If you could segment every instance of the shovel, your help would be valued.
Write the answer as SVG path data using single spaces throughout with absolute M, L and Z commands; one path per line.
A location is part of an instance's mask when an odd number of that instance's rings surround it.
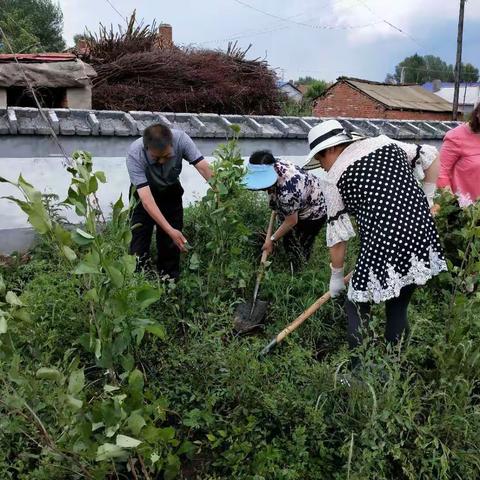
M 264 356 L 269 353 L 275 346 L 281 342 L 291 333 L 295 330 L 324 304 L 331 298 L 330 292 L 327 292 L 318 299 L 306 310 L 300 315 L 291 323 L 272 339 L 270 343 L 260 352 L 260 356 Z M 350 272 L 344 279 L 344 283 L 347 284 L 351 277 L 353 272 Z
M 268 255 L 269 254 L 265 251 L 261 255 L 260 266 L 256 280 L 252 301 L 250 302 L 243 303 L 237 306 L 234 317 L 234 327 L 238 333 L 247 333 L 263 325 L 263 320 L 266 314 L 268 303 L 261 300 L 257 300 L 260 284 L 265 271 L 265 265 Z M 270 238 L 271 237 L 276 213 L 272 211 L 267 231 L 266 238 Z

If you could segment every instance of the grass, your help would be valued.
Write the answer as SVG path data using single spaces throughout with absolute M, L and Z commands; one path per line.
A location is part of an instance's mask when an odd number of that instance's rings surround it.
M 157 402 L 157 420 L 165 428 L 173 428 L 179 444 L 191 446 L 183 452 L 176 451 L 180 463 L 177 478 L 209 480 L 234 479 L 260 480 L 359 479 L 452 479 L 473 480 L 480 477 L 480 388 L 480 331 L 478 295 L 459 292 L 452 301 L 452 276 L 448 273 L 416 292 L 410 309 L 411 333 L 398 348 L 388 349 L 383 342 L 383 309 L 376 306 L 367 337 L 359 352 L 363 366 L 359 380 L 348 387 L 339 381 L 346 372 L 350 355 L 346 345 L 345 319 L 341 303 L 330 301 L 263 361 L 257 355 L 271 338 L 328 289 L 328 253 L 321 233 L 310 261 L 301 272 L 292 273 L 281 248 L 276 252 L 260 290 L 260 297 L 271 302 L 265 331 L 255 336 L 238 337 L 232 330 L 234 306 L 251 296 L 262 238 L 269 216 L 264 199 L 242 192 L 235 218 L 249 234 L 210 230 L 207 206 L 197 205 L 187 210 L 185 233 L 194 247 L 183 259 L 183 276 L 177 286 L 169 286 L 160 300 L 149 307 L 147 316 L 160 322 L 167 333 L 164 339 L 149 334 L 137 349 L 135 363 L 145 376 L 145 401 Z M 18 326 L 16 360 L 1 358 L 1 398 L 8 398 L 13 388 L 36 401 L 38 415 L 51 436 L 59 443 L 67 432 L 60 427 L 59 389 L 40 382 L 30 387 L 16 383 L 14 371 L 33 372 L 43 365 L 65 368 L 75 354 L 91 373 L 97 369 L 81 347 L 79 336 L 88 323 L 87 304 L 77 276 L 55 261 L 55 252 L 44 243 L 32 253 L 30 262 L 3 269 L 3 275 L 8 288 L 19 293 L 31 316 Z M 79 479 L 79 474 L 61 468 L 25 435 L 21 415 L 11 412 L 0 419 L 0 477 L 7 479 Z M 124 462 L 113 461 L 101 469 L 87 470 L 95 478 L 135 478 Z M 96 386 L 100 378 L 88 372 L 88 394 L 93 400 L 99 393 Z M 157 280 L 136 273 L 132 282 L 158 285 Z M 215 250 L 220 232 L 226 248 L 220 252 Z M 355 247 L 349 252 L 349 266 L 354 265 Z M 9 412 L 0 402 L 0 414 Z M 173 478 L 162 472 L 157 478 Z M 439 227 L 448 228 L 442 219 Z M 164 447 L 158 443 L 159 455 Z

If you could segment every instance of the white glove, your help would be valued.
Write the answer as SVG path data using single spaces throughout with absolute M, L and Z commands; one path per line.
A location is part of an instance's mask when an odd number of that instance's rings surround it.
M 436 190 L 436 184 L 434 183 L 425 182 L 423 185 L 423 190 L 428 202 L 429 207 L 431 208 L 434 204 L 433 200 Z
M 329 287 L 330 293 L 332 298 L 339 296 L 341 292 L 345 290 L 344 277 L 344 267 L 338 268 L 334 268 L 331 264 L 330 266 L 331 270 L 331 274 Z

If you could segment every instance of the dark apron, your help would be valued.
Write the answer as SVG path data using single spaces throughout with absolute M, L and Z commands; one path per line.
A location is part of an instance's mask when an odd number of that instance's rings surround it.
M 143 149 L 143 152 L 147 161 L 147 166 L 145 171 L 147 180 L 152 191 L 152 193 L 162 196 L 170 189 L 177 190 L 180 185 L 179 175 L 180 175 L 181 168 L 177 166 L 171 167 L 169 174 L 165 177 L 163 174 L 164 166 L 160 164 L 160 175 L 158 172 L 149 162 L 145 149 Z

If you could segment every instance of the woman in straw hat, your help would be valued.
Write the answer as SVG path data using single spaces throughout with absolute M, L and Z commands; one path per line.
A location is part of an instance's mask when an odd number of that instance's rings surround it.
M 330 290 L 332 297 L 338 296 L 344 289 L 344 263 L 347 241 L 355 235 L 350 216 L 355 218 L 360 236 L 360 251 L 349 287 L 345 306 L 348 319 L 348 340 L 351 348 L 360 344 L 362 322 L 368 318 L 372 303 L 386 302 L 386 325 L 385 338 L 392 343 L 397 342 L 407 327 L 407 308 L 416 285 L 424 285 L 430 278 L 447 269 L 431 211 L 439 167 L 437 150 L 433 146 L 401 143 L 383 135 L 371 138 L 364 138 L 346 131 L 338 121 L 328 120 L 312 128 L 308 137 L 310 152 L 306 169 L 321 167 L 325 170 L 322 184 L 327 206 L 327 245 L 330 249 L 331 259 L 331 271 Z M 423 180 L 423 187 L 419 183 L 419 179 Z
M 270 238 L 266 238 L 262 250 L 271 253 L 276 242 L 283 238 L 284 247 L 289 255 L 293 265 L 298 268 L 305 264 L 311 254 L 315 239 L 326 220 L 326 208 L 319 179 L 314 175 L 305 171 L 289 162 L 278 160 L 269 151 L 263 150 L 254 152 L 250 157 L 244 182 L 246 187 L 251 190 L 263 190 L 268 192 L 270 208 L 276 212 L 282 223 Z

